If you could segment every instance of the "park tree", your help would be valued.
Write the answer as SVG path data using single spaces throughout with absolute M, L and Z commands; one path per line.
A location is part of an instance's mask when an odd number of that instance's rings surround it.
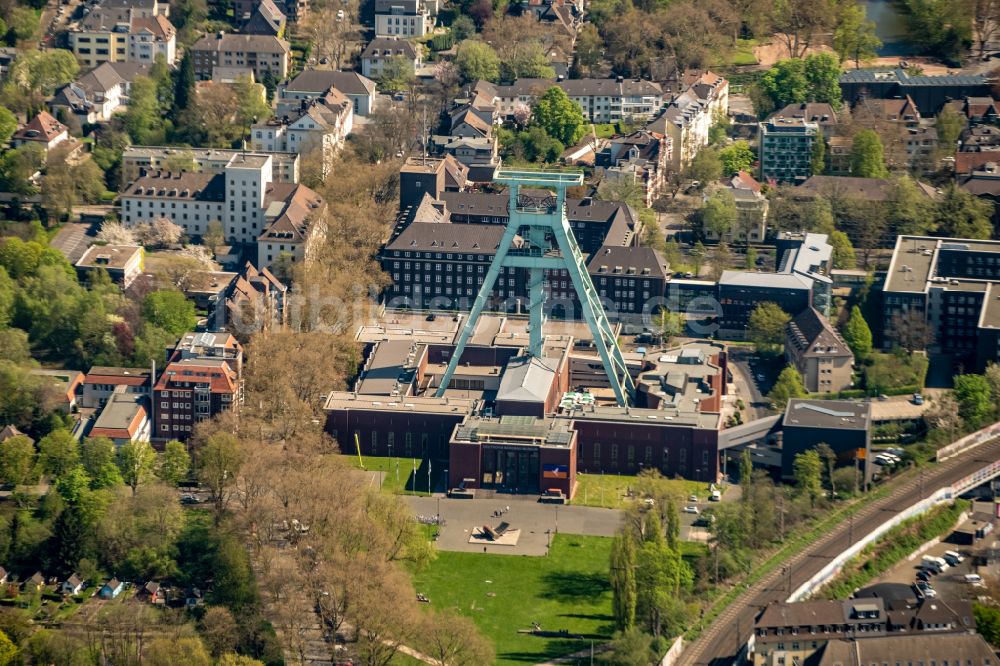
M 166 443 L 155 470 L 156 476 L 166 483 L 176 485 L 188 478 L 191 461 L 185 444 L 176 440 L 171 440 Z
M 959 112 L 949 105 L 945 105 L 938 113 L 935 119 L 935 124 L 939 153 L 941 157 L 953 155 L 957 149 L 958 141 L 965 126 L 965 120 Z
M 179 336 L 193 329 L 197 321 L 194 304 L 190 301 L 179 291 L 157 291 L 149 294 L 143 302 L 142 312 L 145 321 L 151 325 L 161 328 L 175 336 Z
M 927 195 L 921 190 L 913 179 L 907 176 L 894 179 L 889 201 L 888 223 L 895 234 L 927 235 L 935 230 L 935 212 L 933 203 L 929 201 Z
M 574 63 L 584 76 L 592 76 L 598 69 L 601 64 L 604 47 L 604 42 L 595 26 L 591 22 L 586 22 L 579 28 L 576 44 L 575 58 Z
M 779 354 L 784 342 L 786 326 L 791 319 L 790 315 L 773 302 L 762 302 L 752 312 L 749 319 L 747 330 L 747 338 L 756 345 L 758 352 L 773 355 Z
M 885 178 L 888 174 L 885 164 L 881 140 L 875 130 L 863 129 L 854 136 L 850 154 L 850 171 L 853 176 L 867 178 Z
M 781 372 L 767 397 L 775 409 L 783 410 L 787 405 L 789 400 L 795 398 L 803 398 L 807 396 L 807 392 L 800 374 L 793 366 L 788 365 Z
M 23 112 L 35 112 L 41 109 L 43 100 L 54 93 L 57 88 L 75 79 L 79 71 L 79 64 L 72 52 L 62 49 L 51 49 L 44 51 L 30 50 L 19 51 L 17 59 L 13 62 L 7 77 L 9 84 L 4 87 L 2 96 L 5 105 L 11 110 Z
M 147 144 L 157 142 L 161 139 L 160 131 L 162 127 L 162 110 L 159 104 L 156 82 L 145 76 L 137 76 L 131 85 L 128 106 L 123 118 L 124 127 L 133 141 L 138 144 Z
M 455 666 L 475 666 L 494 662 L 495 656 L 493 648 L 489 641 L 485 640 L 471 619 L 451 611 L 440 611 L 433 614 L 425 614 L 420 630 L 424 651 L 440 663 Z
M 867 19 L 866 10 L 864 5 L 852 2 L 840 2 L 838 9 L 838 18 L 833 37 L 833 47 L 842 62 L 852 59 L 856 68 L 860 68 L 860 63 L 875 58 L 882 43 L 876 34 L 876 23 Z
M 713 147 L 703 147 L 693 158 L 687 168 L 685 174 L 688 179 L 700 182 L 703 187 L 718 180 L 722 177 L 723 167 L 722 163 L 719 157 L 719 151 Z
M 959 414 L 970 429 L 976 429 L 982 426 L 993 411 L 993 405 L 991 401 L 991 392 L 989 383 L 984 375 L 965 374 L 954 376 L 954 394 L 959 406 Z
M 755 157 L 752 149 L 747 141 L 743 140 L 739 140 L 719 150 L 718 156 L 721 161 L 724 175 L 734 175 L 742 171 L 749 170 L 753 164 Z
M 713 250 L 710 260 L 710 275 L 712 280 L 717 282 L 721 277 L 723 273 L 731 267 L 732 261 L 732 253 L 728 245 L 724 240 L 720 240 Z
M 811 152 L 810 163 L 810 173 L 813 175 L 820 175 L 824 173 L 826 169 L 826 143 L 825 138 L 821 129 L 817 129 Z
M 989 239 L 993 234 L 992 218 L 994 206 L 992 202 L 974 195 L 952 182 L 947 185 L 934 204 L 935 225 L 938 233 L 945 236 L 957 238 Z
M 0 443 L 0 475 L 4 482 L 15 486 L 24 485 L 32 481 L 35 476 L 35 458 L 36 454 L 33 442 L 26 435 L 16 435 Z
M 925 350 L 934 341 L 934 332 L 922 311 L 912 308 L 907 310 L 894 313 L 891 317 L 889 326 L 885 333 L 886 337 L 896 346 L 911 354 L 917 351 Z
M 130 487 L 134 497 L 140 484 L 145 483 L 152 475 L 157 455 L 148 442 L 133 440 L 122 445 L 117 452 L 116 461 L 126 485 Z
M 826 102 L 838 109 L 841 97 L 839 86 L 840 68 L 834 56 L 826 52 L 801 58 L 795 58 L 779 61 L 762 75 L 757 85 L 760 91 L 770 103 L 771 108 L 781 108 L 789 104 L 808 102 Z
M 17 130 L 18 124 L 17 118 L 11 111 L 4 107 L 0 107 L 0 145 L 4 145 L 8 143 L 13 133 Z
M 56 429 L 38 441 L 39 454 L 38 461 L 42 472 L 52 477 L 57 478 L 68 472 L 78 464 L 80 456 L 77 441 L 69 431 L 64 429 Z
M 817 502 L 822 496 L 822 475 L 823 463 L 819 451 L 815 448 L 796 455 L 793 464 L 793 472 L 798 492 L 809 499 L 811 508 L 815 508 Z
M 610 570 L 612 594 L 612 607 L 615 624 L 619 630 L 626 631 L 634 626 L 636 617 L 636 607 L 637 589 L 635 568 L 636 564 L 636 552 L 632 536 L 622 529 L 616 535 L 612 543 Z
M 950 2 L 942 0 L 901 0 L 908 39 L 914 43 L 922 52 L 936 55 L 950 63 L 961 63 L 966 51 L 972 44 L 972 14 L 969 2 Z
M 771 16 L 773 29 L 780 34 L 790 58 L 800 58 L 806 54 L 818 36 L 831 30 L 837 19 L 837 3 L 833 0 L 777 0 L 773 5 Z
M 726 188 L 714 188 L 699 212 L 700 221 L 704 229 L 721 238 L 733 232 L 738 216 L 734 195 Z
M 873 340 L 871 331 L 858 306 L 854 304 L 849 318 L 844 329 L 844 338 L 856 358 L 863 358 L 872 352 L 873 344 Z
M 702 268 L 707 258 L 707 251 L 703 243 L 699 240 L 694 245 L 690 251 L 689 254 L 692 264 L 693 273 L 695 277 L 699 276 Z
M 231 434 L 221 431 L 212 434 L 203 442 L 197 452 L 196 468 L 199 481 L 208 488 L 215 508 L 216 520 L 220 520 L 228 505 L 238 473 L 247 457 L 239 440 Z
M 235 120 L 239 125 L 242 137 L 244 131 L 248 133 L 250 128 L 254 123 L 263 122 L 270 118 L 273 114 L 271 107 L 267 102 L 266 93 L 263 85 L 253 81 L 249 75 L 242 75 L 237 77 L 231 88 L 236 100 L 236 111 Z M 387 63 L 392 62 L 394 58 L 390 58 Z
M 857 260 L 854 248 L 847 234 L 842 231 L 836 230 L 829 235 L 829 242 L 833 249 L 833 267 L 837 269 L 855 269 Z
M 156 638 L 150 641 L 142 662 L 150 666 L 169 666 L 182 663 L 191 666 L 213 666 L 213 660 L 199 637 L 194 636 L 179 638 Z
M 93 489 L 110 488 L 121 485 L 123 481 L 121 473 L 115 461 L 116 455 L 115 444 L 108 437 L 89 437 L 83 441 L 80 448 L 81 462 L 89 478 Z
M 683 334 L 685 328 L 686 320 L 682 312 L 672 312 L 662 307 L 653 318 L 652 323 L 656 330 L 663 340 L 663 344 L 668 345 L 671 343 L 672 339 Z
M 412 62 L 401 56 L 394 56 L 385 60 L 378 81 L 380 89 L 390 91 L 399 91 L 408 90 L 415 81 L 415 76 Z
M 471 83 L 482 80 L 495 82 L 499 80 L 500 68 L 499 58 L 493 48 L 484 42 L 473 39 L 467 39 L 459 44 L 456 51 L 455 62 L 462 80 L 467 83 Z
M 586 120 L 580 107 L 559 87 L 553 86 L 544 93 L 535 105 L 533 113 L 533 121 L 545 130 L 548 135 L 558 140 L 567 146 L 575 145 L 583 136 L 586 130 Z
M 816 451 L 825 468 L 826 478 L 830 491 L 830 501 L 836 499 L 836 492 L 834 470 L 837 460 L 837 456 L 833 449 L 825 442 L 822 442 L 816 446 Z
M 239 118 L 240 102 L 233 87 L 222 83 L 207 82 L 198 88 L 196 94 L 189 105 L 183 120 L 185 135 L 193 143 L 201 143 L 216 147 L 228 147 L 247 130 L 247 121 L 253 118 Z

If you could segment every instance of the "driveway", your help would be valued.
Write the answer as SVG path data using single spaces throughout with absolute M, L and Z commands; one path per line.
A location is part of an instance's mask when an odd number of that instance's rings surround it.
M 766 386 L 762 386 L 757 380 L 754 372 L 749 363 L 749 359 L 753 354 L 749 348 L 741 347 L 730 347 L 730 364 L 737 393 L 744 401 L 748 414 L 747 422 L 769 415 L 768 402 L 765 396 Z
M 623 513 L 617 510 L 569 505 L 542 504 L 533 499 L 512 496 L 490 499 L 453 499 L 442 496 L 430 497 L 406 496 L 405 500 L 418 516 L 436 517 L 438 510 L 443 521 L 436 547 L 442 550 L 466 552 L 487 552 L 499 554 L 543 556 L 547 554 L 550 532 L 609 537 L 614 535 L 622 521 Z M 485 525 L 494 526 L 506 521 L 512 528 L 521 530 L 517 545 L 507 546 L 484 544 L 480 542 L 468 543 L 473 529 Z M 493 516 L 497 510 L 504 510 L 502 517 Z

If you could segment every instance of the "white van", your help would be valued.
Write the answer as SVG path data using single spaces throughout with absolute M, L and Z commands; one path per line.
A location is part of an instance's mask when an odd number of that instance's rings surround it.
M 924 555 L 922 559 L 922 568 L 937 573 L 941 573 L 946 569 L 948 565 L 943 559 L 927 555 Z
M 718 490 L 713 490 L 711 493 L 710 497 L 710 501 L 717 502 L 721 501 L 721 492 Z

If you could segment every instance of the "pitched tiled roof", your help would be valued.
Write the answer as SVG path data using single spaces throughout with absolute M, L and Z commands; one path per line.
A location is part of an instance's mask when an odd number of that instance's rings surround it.
M 258 241 L 303 242 L 307 239 L 310 226 L 316 219 L 316 213 L 322 208 L 323 200 L 316 192 L 305 186 L 289 183 L 273 183 L 268 185 L 265 195 L 265 207 L 268 211 L 274 203 L 282 206 L 280 213 L 258 238 Z
M 374 38 L 366 47 L 361 55 L 361 59 L 380 59 L 399 56 L 412 60 L 417 59 L 417 53 L 412 43 L 406 40 L 402 40 L 390 38 Z
M 124 189 L 121 197 L 157 197 L 174 196 L 196 201 L 211 201 L 220 202 L 225 200 L 225 175 L 191 172 L 156 171 L 145 173 Z
M 46 143 L 50 142 L 60 134 L 67 131 L 67 128 L 46 111 L 41 111 L 35 116 L 24 126 L 14 133 L 12 139 L 26 141 L 43 141 Z
M 193 51 L 236 51 L 248 53 L 290 53 L 290 43 L 271 35 L 259 35 L 231 34 L 225 33 L 221 37 L 216 34 L 208 35 L 199 40 L 191 47 Z
M 479 253 L 490 255 L 494 253 L 504 233 L 504 226 L 494 224 L 463 224 L 412 222 L 397 237 L 386 246 L 387 250 L 451 252 Z
M 355 72 L 330 70 L 304 70 L 286 85 L 285 89 L 291 92 L 322 94 L 332 87 L 347 95 L 375 95 L 375 85 L 373 81 Z
M 813 308 L 809 307 L 789 322 L 786 327 L 786 341 L 797 348 L 803 356 L 812 357 L 823 357 L 852 356 L 850 349 L 826 318 Z

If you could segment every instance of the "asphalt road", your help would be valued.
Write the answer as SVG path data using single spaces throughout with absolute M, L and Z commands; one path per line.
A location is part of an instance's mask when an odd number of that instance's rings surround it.
M 913 474 L 895 481 L 898 485 L 889 495 L 859 509 L 850 522 L 843 522 L 787 562 L 788 569 L 779 568 L 748 589 L 723 611 L 681 655 L 679 663 L 685 666 L 701 665 L 720 666 L 734 663 L 739 648 L 749 640 L 755 618 L 760 609 L 772 602 L 786 599 L 790 593 L 817 573 L 834 557 L 849 547 L 855 538 L 868 533 L 896 513 L 941 488 L 949 486 L 979 468 L 1000 459 L 1000 439 L 995 439 L 968 452 L 924 470 L 922 474 Z
M 745 401 L 751 417 L 748 421 L 762 418 L 769 415 L 768 403 L 764 394 L 764 389 L 757 380 L 754 370 L 749 363 L 749 359 L 753 355 L 750 349 L 743 347 L 731 347 L 730 352 L 731 367 L 738 393 Z

